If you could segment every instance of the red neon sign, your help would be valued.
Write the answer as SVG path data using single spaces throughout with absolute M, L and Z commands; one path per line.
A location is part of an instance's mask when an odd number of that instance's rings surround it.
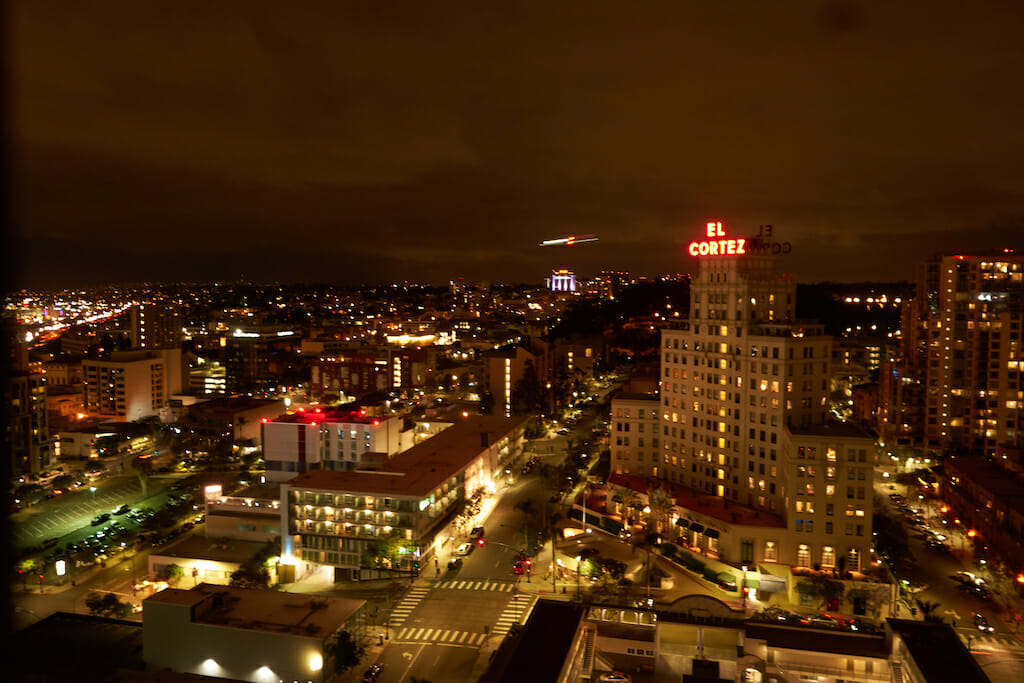
M 727 238 L 723 239 L 712 239 L 691 242 L 687 248 L 691 256 L 718 256 L 741 255 L 746 254 L 746 240 L 742 238 Z M 707 223 L 706 234 L 708 238 L 724 238 L 725 234 L 721 221 L 712 221 Z

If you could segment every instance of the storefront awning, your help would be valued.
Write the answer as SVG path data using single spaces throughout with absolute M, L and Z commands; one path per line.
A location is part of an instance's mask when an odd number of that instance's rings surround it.
M 718 530 L 714 529 L 707 529 L 705 532 L 705 536 L 709 538 L 719 538 L 720 535 Z
M 690 525 L 690 521 L 681 517 L 676 519 L 675 524 L 682 528 L 688 528 Z
M 696 533 L 700 533 L 704 531 L 705 527 L 701 524 L 696 522 L 690 524 L 690 529 Z

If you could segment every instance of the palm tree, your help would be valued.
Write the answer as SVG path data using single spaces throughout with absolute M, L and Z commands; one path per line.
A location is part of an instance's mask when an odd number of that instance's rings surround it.
M 944 623 L 944 619 L 937 614 L 937 610 L 941 607 L 940 603 L 924 601 L 919 599 L 915 599 L 916 604 L 922 613 L 924 621 L 936 623 Z
M 638 493 L 631 489 L 627 488 L 622 490 L 621 491 L 621 502 L 623 506 L 622 515 L 629 523 L 632 518 L 631 509 L 639 509 L 640 503 L 640 498 Z
M 668 529 L 671 517 L 675 509 L 675 502 L 668 494 L 664 488 L 660 487 L 649 492 L 649 505 L 652 517 L 656 520 L 656 524 L 657 530 L 663 532 Z

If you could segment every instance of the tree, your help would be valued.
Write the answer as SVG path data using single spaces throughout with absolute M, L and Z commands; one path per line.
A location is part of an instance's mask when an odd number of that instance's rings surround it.
M 124 619 L 131 616 L 134 609 L 132 604 L 120 601 L 116 595 L 112 593 L 100 593 L 92 590 L 85 599 L 86 606 L 92 616 L 97 616 Z
M 34 575 L 38 571 L 40 567 L 38 563 L 35 559 L 29 558 L 21 561 L 18 565 L 18 572 L 22 581 L 22 589 L 26 588 L 29 575 Z
M 915 599 L 916 604 L 922 613 L 924 621 L 935 623 L 944 623 L 944 619 L 936 611 L 942 606 L 937 602 L 930 602 L 919 599 Z
M 522 378 L 512 387 L 510 399 L 512 413 L 516 415 L 522 415 L 541 412 L 542 407 L 543 391 L 532 359 L 527 359 L 524 365 Z
M 671 517 L 675 509 L 675 502 L 663 487 L 649 490 L 649 505 L 652 517 L 656 520 L 656 528 L 660 531 L 667 531 L 669 527 Z
M 163 567 L 157 574 L 156 579 L 166 581 L 170 586 L 176 586 L 184 576 L 184 569 L 179 565 L 175 564 L 171 564 Z
M 276 557 L 277 549 L 271 541 L 263 546 L 259 552 L 239 567 L 230 577 L 229 585 L 246 588 L 269 588 L 271 581 L 271 576 L 269 568 L 269 564 L 272 558 Z
M 340 630 L 326 643 L 325 649 L 329 657 L 333 662 L 333 667 L 336 674 L 343 674 L 354 666 L 358 665 L 364 654 L 365 650 L 363 646 L 359 645 L 347 630 Z

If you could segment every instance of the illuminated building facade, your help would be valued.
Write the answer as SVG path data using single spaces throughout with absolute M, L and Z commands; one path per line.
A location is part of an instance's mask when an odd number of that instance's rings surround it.
M 131 335 L 135 347 L 145 349 L 180 348 L 183 337 L 183 321 L 177 306 L 162 302 L 145 302 L 132 307 L 130 311 Z
M 46 376 L 41 373 L 21 373 L 7 378 L 5 392 L 8 408 L 8 422 L 6 432 L 9 451 L 11 474 L 15 476 L 44 472 L 54 464 L 55 439 L 50 435 L 48 418 Z
M 90 417 L 107 420 L 130 421 L 157 415 L 160 409 L 166 406 L 171 396 L 180 393 L 184 384 L 185 370 L 182 363 L 181 348 L 155 351 L 133 351 L 112 353 L 109 359 L 87 360 L 82 361 L 82 372 L 84 383 L 84 409 Z
M 548 281 L 548 285 L 551 291 L 556 292 L 575 292 L 577 288 L 576 285 L 576 278 L 575 273 L 567 269 L 563 268 L 554 271 Z
M 386 542 L 402 546 L 397 556 L 386 560 L 391 568 L 409 570 L 422 558 L 435 557 L 446 537 L 437 536 L 463 509 L 465 501 L 479 491 L 493 491 L 522 455 L 524 419 L 473 416 L 454 422 L 449 428 L 374 467 L 347 471 L 311 470 L 281 483 L 282 558 L 285 564 L 293 567 L 297 578 L 316 572 L 338 580 L 365 578 L 377 578 L 373 570 L 366 567 L 368 551 Z
M 154 671 L 170 672 L 171 678 L 225 679 L 235 681 L 302 681 L 306 683 L 322 683 L 335 677 L 334 653 L 331 644 L 341 630 L 362 635 L 366 626 L 365 601 L 325 596 L 315 596 L 201 583 L 190 590 L 166 588 L 143 601 L 143 658 Z
M 886 443 L 937 452 L 948 451 L 994 454 L 1000 449 L 1021 450 L 1024 354 L 1021 344 L 1021 326 L 1024 315 L 1024 257 L 1002 252 L 978 256 L 936 254 L 922 265 L 915 298 L 904 304 L 900 356 L 895 361 L 883 364 L 879 379 L 879 420 L 881 434 Z
M 795 282 L 775 272 L 775 259 L 752 240 L 725 237 L 720 224 L 708 224 L 708 240 L 691 244 L 691 252 L 701 256 L 699 272 L 691 284 L 690 320 L 661 332 L 660 457 L 638 471 L 733 507 L 723 518 L 723 529 L 750 509 L 763 520 L 774 518 L 779 524 L 737 528 L 735 537 L 719 532 L 714 540 L 732 557 L 800 566 L 859 568 L 871 548 L 871 470 L 875 459 L 874 438 L 849 425 L 831 425 L 827 397 L 830 390 L 831 340 L 822 325 L 795 320 Z M 626 465 L 613 451 L 613 473 Z M 862 524 L 845 525 L 847 511 Z
M 268 481 L 284 481 L 303 473 L 316 470 L 347 471 L 358 469 L 368 454 L 376 454 L 384 459 L 390 458 L 401 450 L 401 420 L 391 417 L 371 417 L 360 411 L 323 410 L 317 409 L 263 420 L 262 425 L 262 445 Z
M 999 446 L 1021 448 L 1024 363 L 1021 329 L 1024 314 L 1024 257 L 1004 253 L 988 256 L 936 255 L 924 263 L 914 304 L 917 346 L 909 350 L 922 370 L 924 404 L 923 446 L 930 449 L 957 449 L 994 454 Z

